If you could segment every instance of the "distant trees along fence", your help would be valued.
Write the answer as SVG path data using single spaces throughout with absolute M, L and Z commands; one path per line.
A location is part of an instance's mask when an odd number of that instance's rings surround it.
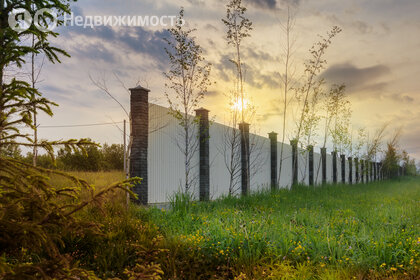
M 369 162 L 362 159 L 340 156 L 335 151 L 328 155 L 325 148 L 321 148 L 319 153 L 315 152 L 314 147 L 310 146 L 307 150 L 299 149 L 296 142 L 291 141 L 290 145 L 284 144 L 282 176 L 278 177 L 278 168 L 280 163 L 279 152 L 281 145 L 277 140 L 277 133 L 271 132 L 267 138 L 249 132 L 249 125 L 244 123 L 239 125 L 238 133 L 246 135 L 241 140 L 241 148 L 238 149 L 239 155 L 234 157 L 230 154 L 233 149 L 226 149 L 226 131 L 232 128 L 216 122 L 210 123 L 208 110 L 202 108 L 195 111 L 198 120 L 194 122 L 193 131 L 196 135 L 197 147 L 192 159 L 190 174 L 192 186 L 189 191 L 192 197 L 203 201 L 217 198 L 223 195 L 247 194 L 250 192 L 270 188 L 289 187 L 294 184 L 315 185 L 326 183 L 362 183 L 384 179 L 381 163 L 377 162 Z M 131 177 L 137 176 L 143 178 L 142 183 L 134 187 L 134 191 L 139 197 L 138 202 L 142 204 L 161 203 L 168 202 L 175 193 L 184 191 L 185 179 L 184 157 L 179 122 L 170 113 L 170 109 L 148 102 L 149 90 L 140 86 L 131 90 L 131 112 L 132 116 L 131 129 L 132 144 L 130 149 L 129 170 Z M 227 158 L 234 158 L 238 160 L 237 170 L 231 170 L 232 165 Z M 248 155 L 249 161 L 242 160 Z M 244 166 L 248 161 L 249 167 Z

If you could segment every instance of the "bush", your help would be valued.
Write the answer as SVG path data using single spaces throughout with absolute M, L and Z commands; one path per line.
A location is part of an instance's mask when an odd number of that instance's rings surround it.
M 0 245 L 2 256 L 0 260 L 0 279 L 98 279 L 93 271 L 87 266 L 79 266 L 78 261 L 75 257 L 83 251 L 78 251 L 77 247 L 69 246 L 68 240 L 79 239 L 97 240 L 106 235 L 105 224 L 97 220 L 87 219 L 81 214 L 88 205 L 95 205 L 95 211 L 100 211 L 101 204 L 106 195 L 120 189 L 125 191 L 132 183 L 139 183 L 138 178 L 115 184 L 102 190 L 95 194 L 92 187 L 84 181 L 62 172 L 37 168 L 11 158 L 1 157 L 0 164 Z M 48 176 L 53 175 L 67 178 L 71 183 L 64 187 L 52 186 Z M 87 198 L 82 199 L 82 191 Z

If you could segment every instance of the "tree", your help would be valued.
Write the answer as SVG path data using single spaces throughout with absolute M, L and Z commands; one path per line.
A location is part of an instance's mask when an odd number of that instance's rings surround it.
M 390 141 L 387 142 L 387 148 L 383 162 L 383 171 L 388 177 L 389 178 L 394 178 L 398 176 L 399 169 L 400 167 L 399 163 L 401 159 L 401 156 L 398 150 L 399 148 L 399 139 L 401 135 L 401 130 L 399 129 L 400 130 L 396 130 L 393 136 Z
M 282 173 L 284 145 L 286 133 L 287 117 L 287 110 L 289 102 L 290 102 L 289 93 L 294 87 L 293 78 L 294 74 L 291 70 L 293 64 L 292 59 L 295 40 L 292 38 L 291 34 L 294 28 L 295 24 L 295 14 L 291 10 L 291 5 L 288 1 L 287 6 L 287 18 L 286 23 L 282 26 L 286 39 L 285 45 L 283 49 L 284 63 L 284 75 L 282 76 L 283 92 L 283 115 L 282 138 L 280 152 L 280 158 L 278 179 L 278 183 L 280 183 L 281 173 Z
M 206 62 L 203 56 L 203 50 L 192 35 L 195 29 L 186 29 L 183 25 L 179 24 L 168 30 L 172 38 L 165 38 L 168 46 L 165 50 L 169 58 L 170 70 L 164 74 L 167 80 L 165 84 L 166 88 L 171 90 L 174 95 L 175 100 L 166 92 L 166 96 L 170 106 L 171 113 L 177 120 L 182 129 L 180 140 L 176 142 L 184 157 L 185 179 L 184 192 L 189 193 L 196 180 L 191 173 L 194 155 L 198 147 L 198 140 L 196 136 L 193 132 L 194 126 L 197 122 L 196 118 L 192 116 L 199 103 L 203 99 L 208 87 L 211 83 L 209 78 L 211 69 L 211 64 Z M 182 7 L 179 14 L 179 20 L 183 22 L 184 14 L 184 10 Z
M 326 38 L 322 37 L 320 41 L 316 43 L 311 47 L 310 52 L 312 57 L 305 63 L 305 68 L 306 80 L 302 86 L 296 89 L 296 97 L 300 104 L 300 111 L 297 123 L 297 127 L 295 135 L 295 140 L 299 143 L 301 142 L 301 138 L 306 135 L 307 140 L 311 138 L 311 133 L 319 120 L 316 116 L 314 112 L 315 107 L 319 99 L 320 90 L 324 82 L 319 76 L 320 72 L 324 69 L 327 62 L 323 57 L 326 51 L 331 44 L 331 40 L 342 30 L 335 25 L 330 32 L 328 32 Z
M 379 153 L 382 151 L 382 146 L 385 135 L 385 132 L 389 124 L 385 123 L 380 127 L 376 130 L 372 138 L 370 138 L 368 134 L 366 145 L 366 157 L 365 159 L 369 161 L 375 160 L 376 162 Z M 398 135 L 400 132 L 396 133 L 395 132 L 394 139 L 396 136 L 396 140 L 398 140 Z
M 310 145 L 314 145 L 314 137 L 321 118 L 317 108 L 323 94 L 324 79 L 319 77 L 320 72 L 325 68 L 327 61 L 323 58 L 327 49 L 331 44 L 334 37 L 341 32 L 340 28 L 335 25 L 329 33 L 328 31 L 326 38 L 321 36 L 321 40 L 313 45 L 310 50 L 311 57 L 305 64 L 305 71 L 306 79 L 302 85 L 295 89 L 295 94 L 298 105 L 298 115 L 295 134 L 294 141 L 303 148 L 303 152 Z M 303 179 L 305 179 L 306 169 L 307 164 L 305 164 L 305 169 Z M 306 162 L 308 159 L 306 156 Z
M 236 87 L 233 93 L 233 100 L 234 107 L 240 115 L 241 123 L 245 123 L 246 111 L 247 102 L 246 102 L 244 94 L 244 78 L 241 50 L 242 43 L 245 38 L 250 37 L 250 33 L 252 29 L 252 23 L 245 15 L 247 8 L 243 6 L 241 0 L 231 0 L 227 5 L 226 14 L 226 18 L 222 19 L 223 22 L 227 29 L 226 37 L 228 45 L 230 45 L 234 48 L 235 58 L 229 60 L 235 65 L 236 71 Z M 245 164 L 245 170 L 243 170 L 249 179 L 250 171 L 250 151 L 245 151 L 245 156 L 244 160 Z M 232 136 L 236 136 L 236 127 L 233 127 Z M 245 141 L 245 137 L 244 133 L 241 133 L 241 137 L 242 141 Z M 233 150 L 232 148 L 231 152 L 239 152 L 239 150 Z M 236 118 L 235 111 L 232 116 Z M 233 154 L 231 160 L 233 160 L 235 156 Z
M 235 83 L 235 87 L 230 93 L 227 97 L 229 98 L 229 122 L 224 130 L 223 136 L 222 143 L 220 150 L 224 157 L 224 161 L 227 169 L 229 173 L 229 186 L 228 195 L 233 195 L 241 188 L 238 185 L 240 181 L 239 179 L 241 174 L 240 141 L 240 133 L 237 128 L 240 118 L 240 112 L 238 106 L 235 105 L 238 99 L 238 92 Z
M 323 97 L 324 115 L 320 118 L 324 119 L 324 128 L 323 137 L 322 148 L 326 148 L 327 142 L 332 135 L 334 151 L 337 151 L 338 141 L 340 139 L 339 135 L 344 134 L 348 129 L 349 124 L 347 121 L 351 120 L 349 117 L 351 113 L 350 108 L 350 102 L 346 99 L 345 90 L 345 85 L 334 85 L 327 91 Z M 322 158 L 320 158 L 318 166 L 316 181 L 317 181 L 321 164 Z
M 245 13 L 248 9 L 242 5 L 242 0 L 231 0 L 227 6 L 226 18 L 221 20 L 227 28 L 227 32 L 226 36 L 228 44 L 233 46 L 235 50 L 235 58 L 230 61 L 235 64 L 239 81 L 238 86 L 238 91 L 240 95 L 241 121 L 245 123 L 245 114 L 244 110 L 245 106 L 244 89 L 244 82 L 243 67 L 241 59 L 241 46 L 243 39 L 250 36 L 250 32 L 253 28 L 252 27 L 252 23 L 249 19 L 245 17 Z
M 406 150 L 403 150 L 401 155 L 403 164 L 404 174 L 404 175 L 408 175 L 412 176 L 417 174 L 416 164 L 415 159 L 411 159 L 409 155 Z
M 327 115 L 326 116 L 326 127 L 324 139 L 324 148 L 328 137 L 328 131 L 331 136 L 334 151 L 338 152 L 342 154 L 350 147 L 351 143 L 350 123 L 352 114 L 350 102 L 346 99 L 345 92 L 345 85 L 339 86 L 333 86 L 329 94 L 326 98 Z

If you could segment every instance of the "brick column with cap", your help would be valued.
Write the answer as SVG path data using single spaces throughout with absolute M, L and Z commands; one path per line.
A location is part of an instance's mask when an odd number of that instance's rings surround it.
M 326 184 L 327 180 L 327 171 L 326 158 L 327 160 L 326 152 L 326 148 L 321 148 L 321 155 L 322 171 L 322 184 Z
M 355 182 L 357 185 L 360 181 L 359 170 L 359 159 L 357 158 L 354 159 L 355 165 Z
M 131 134 L 132 140 L 130 156 L 130 177 L 138 177 L 142 178 L 141 184 L 134 185 L 133 192 L 138 195 L 138 199 L 134 202 L 146 205 L 148 202 L 148 144 L 149 122 L 149 109 L 148 98 L 149 90 L 140 86 L 130 89 L 131 94 L 130 97 L 130 104 L 132 121 L 131 126 Z
M 365 179 L 364 181 L 365 175 L 365 161 L 363 159 L 360 161 L 361 165 L 361 173 L 360 171 L 361 179 L 361 183 L 364 183 Z
M 210 139 L 209 130 L 209 110 L 202 108 L 195 110 L 199 123 L 199 195 L 200 201 L 208 201 L 210 197 L 210 175 L 209 152 L 209 137 Z
M 346 164 L 346 159 L 345 155 L 341 155 L 340 158 L 341 156 L 341 180 L 344 185 L 345 183 L 345 178 L 346 174 L 345 169 L 346 165 L 345 162 Z
M 306 148 L 308 149 L 308 153 L 309 171 L 309 185 L 312 186 L 314 185 L 314 154 L 313 147 L 314 146 L 310 145 Z
M 337 152 L 335 151 L 333 152 L 332 153 L 332 166 L 333 164 L 332 168 L 333 178 L 333 183 L 337 183 Z
M 278 188 L 277 177 L 277 167 L 278 161 L 277 142 L 277 136 L 278 134 L 274 132 L 270 132 L 272 133 L 269 133 L 270 145 L 270 162 L 271 170 L 270 168 L 271 180 L 271 187 L 272 189 L 276 189 Z
M 241 185 L 242 195 L 248 195 L 250 190 L 250 157 L 249 134 L 249 126 L 251 126 L 247 123 L 240 123 L 239 128 L 241 136 Z
M 366 172 L 365 170 L 366 178 L 366 183 L 369 183 L 370 181 L 370 161 L 366 160 L 365 161 L 365 166 Z
M 377 181 L 377 162 L 375 162 L 377 161 L 373 162 L 373 171 L 374 177 L 373 181 Z
M 298 184 L 298 159 L 297 140 L 291 140 L 290 143 L 292 147 L 292 185 L 294 185 Z
M 369 161 L 370 169 L 370 181 L 372 182 L 374 180 L 373 171 L 373 162 L 371 161 Z

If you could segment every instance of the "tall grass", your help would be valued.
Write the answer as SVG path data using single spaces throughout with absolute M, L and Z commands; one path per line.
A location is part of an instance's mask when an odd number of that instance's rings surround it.
M 153 209 L 149 211 L 149 219 L 156 224 L 167 238 L 176 238 L 180 243 L 185 244 L 198 251 L 203 258 L 210 259 L 220 263 L 228 263 L 235 268 L 251 274 L 256 265 L 262 264 L 287 263 L 294 265 L 315 265 L 319 267 L 330 266 L 341 268 L 349 268 L 359 271 L 367 271 L 371 270 L 382 273 L 397 273 L 412 275 L 418 271 L 420 248 L 420 180 L 416 178 L 406 178 L 401 180 L 354 185 L 332 185 L 320 187 L 309 187 L 299 186 L 289 190 L 280 190 L 273 192 L 260 192 L 247 197 L 237 198 L 228 197 L 207 203 L 187 203 L 184 198 L 176 200 L 171 211 Z
M 189 196 L 177 194 L 172 197 L 171 210 L 147 209 L 135 206 L 125 207 L 125 193 L 116 193 L 107 198 L 106 206 L 99 210 L 94 205 L 85 209 L 81 217 L 86 221 L 101 222 L 104 236 L 75 236 L 67 239 L 65 249 L 84 267 L 92 270 L 101 278 L 113 277 L 128 278 L 124 271 L 135 271 L 136 275 L 147 275 L 154 271 L 165 279 L 355 279 L 408 279 L 418 279 L 420 259 L 420 178 L 405 178 L 398 181 L 390 181 L 356 185 L 333 185 L 318 187 L 297 186 L 292 189 L 255 193 L 246 197 L 227 197 L 208 203 L 193 202 Z M 94 184 L 98 190 L 124 178 L 122 172 L 102 172 L 98 173 L 78 172 L 73 174 Z M 67 182 L 52 177 L 56 184 L 64 186 Z

